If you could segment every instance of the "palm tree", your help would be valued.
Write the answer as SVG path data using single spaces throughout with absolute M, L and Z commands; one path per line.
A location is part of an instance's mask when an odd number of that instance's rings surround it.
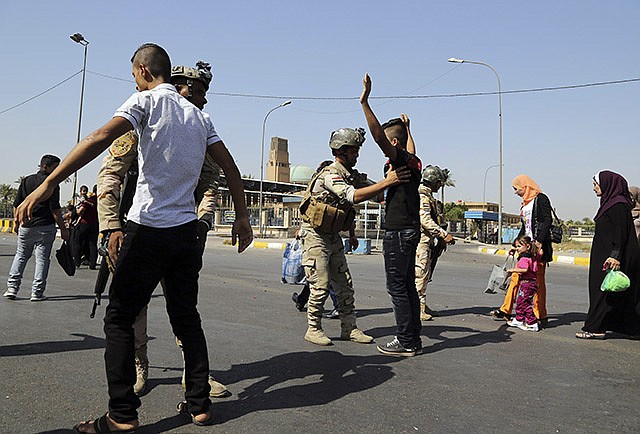
M 447 186 L 451 187 L 455 187 L 455 181 L 452 177 L 449 169 L 445 168 L 443 170 L 442 168 L 443 176 L 443 184 L 441 190 L 441 200 L 444 205 L 445 201 L 445 187 Z
M 12 207 L 13 202 L 17 193 L 17 189 L 12 187 L 11 184 L 0 184 L 0 205 L 2 210 L 2 214 L 5 218 L 9 217 L 9 211 Z

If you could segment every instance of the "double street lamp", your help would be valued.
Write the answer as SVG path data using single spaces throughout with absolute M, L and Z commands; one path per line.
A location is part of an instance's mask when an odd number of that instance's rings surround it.
M 292 101 L 288 100 L 269 110 L 265 116 L 262 127 L 262 136 L 261 155 L 260 178 L 259 206 L 258 224 L 259 228 L 259 235 L 262 236 L 263 234 L 262 216 L 263 206 L 263 189 L 264 167 L 264 152 L 265 130 L 267 119 L 270 114 L 274 111 L 278 109 L 288 105 L 292 103 Z
M 83 101 L 85 82 L 86 69 L 87 51 L 89 41 L 85 40 L 82 34 L 78 33 L 75 33 L 69 37 L 75 42 L 82 45 L 84 48 L 84 56 L 82 74 L 82 79 L 80 100 L 79 113 L 77 133 L 77 138 L 76 143 L 80 142 L 81 134 L 81 126 L 83 105 Z M 75 205 L 76 196 L 77 178 L 77 171 L 75 171 L 73 177 L 73 181 L 72 204 Z
M 497 79 L 498 85 L 499 109 L 499 199 L 498 222 L 498 243 L 502 244 L 503 208 L 503 154 L 502 131 L 502 119 L 501 96 L 501 89 L 500 78 L 496 70 L 488 64 L 483 62 L 460 59 L 452 57 L 448 59 L 448 62 L 455 63 L 468 63 L 481 65 L 487 67 L 493 71 Z

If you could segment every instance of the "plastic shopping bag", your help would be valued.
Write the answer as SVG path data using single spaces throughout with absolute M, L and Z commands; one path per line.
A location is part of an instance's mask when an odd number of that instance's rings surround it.
M 297 239 L 292 242 L 288 242 L 283 254 L 282 267 L 282 283 L 296 284 L 300 284 L 304 283 L 305 275 L 304 269 L 302 265 L 302 256 L 303 252 L 301 240 Z
M 508 287 L 511 275 L 506 270 L 513 267 L 515 264 L 515 259 L 513 255 L 507 255 L 507 257 L 502 265 L 493 265 L 493 266 L 486 289 L 485 288 L 484 293 L 488 293 L 493 294 L 497 293 L 498 288 L 499 289 L 505 292 Z
M 630 278 L 623 273 L 624 272 L 611 270 L 609 269 L 601 285 L 601 291 L 606 292 L 620 292 L 624 291 L 630 287 Z

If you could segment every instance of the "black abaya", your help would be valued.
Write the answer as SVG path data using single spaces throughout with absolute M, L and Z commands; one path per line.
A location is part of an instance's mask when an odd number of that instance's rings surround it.
M 618 203 L 606 210 L 596 221 L 595 233 L 591 250 L 589 276 L 589 309 L 583 330 L 588 332 L 599 333 L 610 331 L 636 336 L 640 335 L 640 253 L 629 205 Z M 599 290 L 606 273 L 601 268 L 608 257 L 612 257 L 620 261 L 620 268 L 631 280 L 631 287 L 624 292 L 614 293 L 607 293 Z

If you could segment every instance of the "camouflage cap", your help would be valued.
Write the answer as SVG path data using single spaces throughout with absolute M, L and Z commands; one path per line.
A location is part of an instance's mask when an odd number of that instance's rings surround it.
M 330 139 L 329 145 L 331 149 L 339 149 L 345 146 L 362 146 L 365 140 L 365 130 L 359 127 L 355 129 L 347 128 L 341 128 L 332 132 Z

